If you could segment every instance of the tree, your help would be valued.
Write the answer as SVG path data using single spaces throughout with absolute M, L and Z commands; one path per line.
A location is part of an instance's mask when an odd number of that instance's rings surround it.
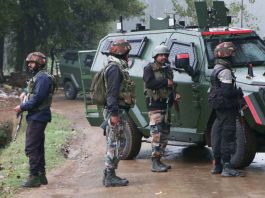
M 6 35 L 7 34 L 11 31 L 12 27 L 12 22 L 16 17 L 16 5 L 14 1 L 12 0 L 0 0 L 0 5 L 1 9 L 0 14 L 0 83 L 1 83 L 5 81 L 3 73 L 3 63 L 4 45 L 4 39 Z
M 240 21 L 240 17 L 239 15 L 242 10 L 243 15 L 242 20 L 243 18 L 246 23 L 246 27 L 253 28 L 251 29 L 259 30 L 258 27 L 253 21 L 256 21 L 257 19 L 254 15 L 249 12 L 248 11 L 244 5 L 242 7 L 242 0 L 241 2 L 237 1 L 232 1 L 228 6 L 229 12 L 230 10 L 230 15 L 232 15 L 232 24 L 236 24 Z M 186 6 L 179 5 L 179 1 L 175 0 L 171 0 L 174 8 L 172 9 L 181 17 L 188 17 L 190 20 L 191 25 L 193 25 L 197 23 L 197 18 L 194 4 L 195 0 L 185 0 Z M 206 0 L 207 4 L 208 5 L 212 5 L 213 0 Z M 249 0 L 249 3 L 255 3 L 255 0 Z
M 121 1 L 115 0 L 96 0 L 98 1 L 86 0 L 19 0 L 18 3 L 19 13 L 18 11 L 19 18 L 16 22 L 17 46 L 17 65 L 16 70 L 20 71 L 22 70 L 21 66 L 27 53 L 34 50 L 40 50 L 49 55 L 51 50 L 63 48 L 90 48 L 95 47 L 98 41 L 108 30 L 108 23 L 116 19 L 120 15 L 127 17 L 139 15 L 143 14 L 144 5 L 137 0 L 125 0 Z

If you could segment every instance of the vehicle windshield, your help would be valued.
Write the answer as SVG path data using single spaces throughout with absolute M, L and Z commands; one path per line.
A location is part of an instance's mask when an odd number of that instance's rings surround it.
M 234 43 L 237 49 L 234 56 L 232 58 L 233 63 L 233 67 L 235 67 L 247 65 L 251 64 L 254 65 L 259 65 L 264 63 L 265 61 L 265 46 L 263 41 L 257 37 L 250 37 L 248 38 L 244 38 L 230 39 L 222 40 L 221 42 L 228 41 L 230 41 Z M 216 45 L 220 43 L 219 39 L 212 39 L 206 41 L 207 53 L 209 64 L 209 68 L 213 68 L 214 66 L 214 57 L 213 52 L 215 48 Z

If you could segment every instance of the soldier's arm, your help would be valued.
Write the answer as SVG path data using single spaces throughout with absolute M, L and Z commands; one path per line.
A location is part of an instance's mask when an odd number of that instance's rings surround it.
M 119 109 L 118 105 L 118 101 L 120 86 L 122 79 L 122 75 L 118 67 L 119 66 L 113 65 L 108 69 L 106 74 L 107 80 L 107 107 L 109 111 L 110 111 L 112 115 L 118 115 L 118 111 Z

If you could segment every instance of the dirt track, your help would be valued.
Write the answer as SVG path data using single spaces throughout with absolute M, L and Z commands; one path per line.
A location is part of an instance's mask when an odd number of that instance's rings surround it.
M 265 171 L 264 154 L 258 154 L 251 166 L 246 169 L 247 177 L 233 178 L 223 178 L 219 175 L 210 175 L 211 163 L 210 148 L 199 149 L 195 147 L 175 147 L 169 146 L 167 152 L 165 162 L 172 164 L 172 169 L 166 173 L 152 173 L 150 170 L 150 144 L 144 143 L 137 159 L 128 161 L 121 161 L 119 165 L 118 175 L 122 177 L 126 177 L 130 182 L 128 187 L 105 188 L 102 184 L 102 179 L 104 164 L 103 158 L 105 149 L 105 141 L 100 128 L 94 127 L 90 127 L 84 116 L 84 107 L 82 99 L 71 101 L 65 101 L 63 95 L 57 93 L 54 98 L 52 111 L 64 115 L 72 120 L 72 127 L 79 132 L 79 136 L 75 138 L 71 146 L 69 158 L 64 165 L 48 173 L 49 185 L 38 188 L 22 190 L 14 197 L 45 198 L 65 198 L 69 197 L 82 198 L 91 198 L 118 197 L 122 198 L 141 197 L 141 198 L 164 197 L 170 198 L 177 197 L 258 197 L 264 197 L 265 193 L 264 183 Z

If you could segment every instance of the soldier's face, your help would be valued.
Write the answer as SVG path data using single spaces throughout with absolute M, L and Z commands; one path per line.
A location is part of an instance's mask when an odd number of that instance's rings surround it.
M 157 58 L 155 59 L 157 63 L 162 64 L 166 63 L 168 60 L 168 54 L 159 54 L 155 57 Z
M 28 62 L 28 66 L 27 64 L 29 71 L 33 71 L 37 69 L 37 64 L 34 62 Z

